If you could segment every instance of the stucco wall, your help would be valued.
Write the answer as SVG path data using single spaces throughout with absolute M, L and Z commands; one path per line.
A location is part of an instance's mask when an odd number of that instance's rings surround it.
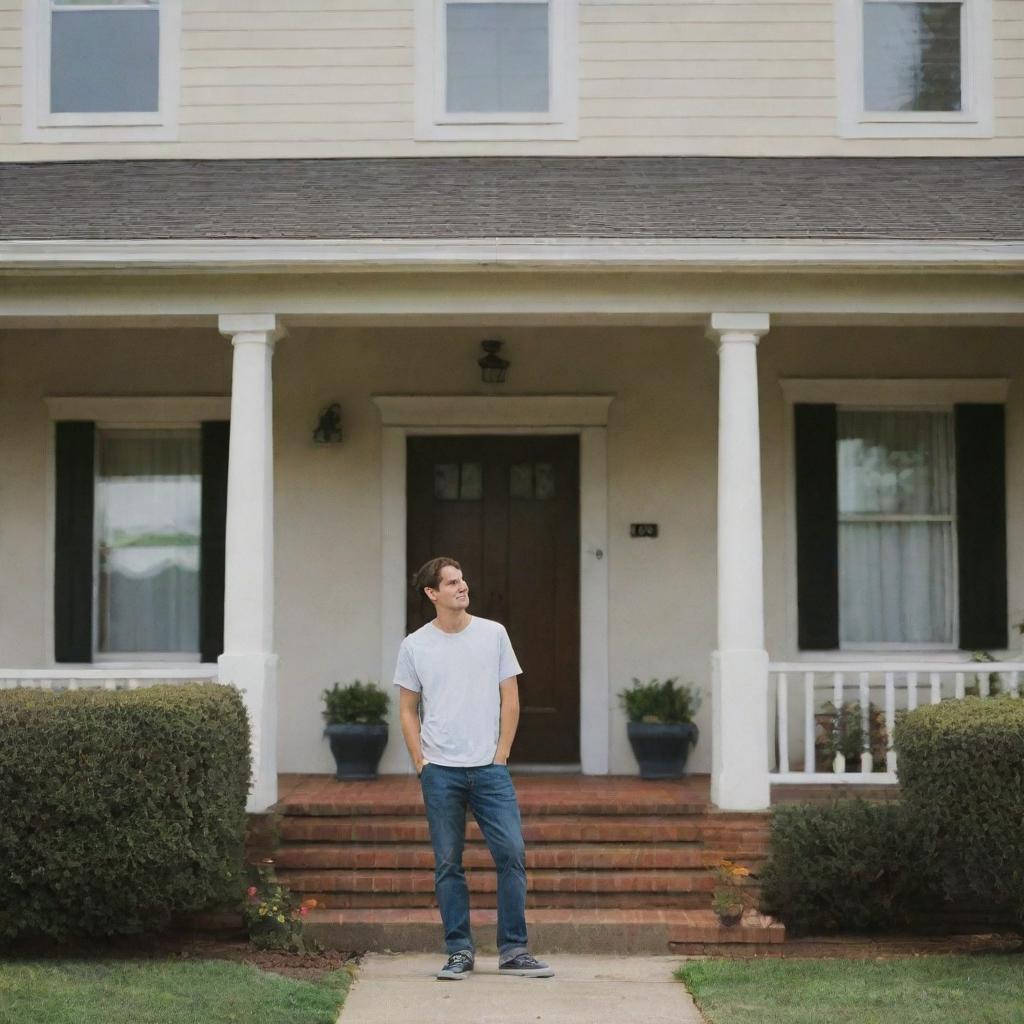
M 427 328 L 294 328 L 275 354 L 276 607 L 280 678 L 280 769 L 287 771 L 327 771 L 331 758 L 320 736 L 319 692 L 336 679 L 380 678 L 380 428 L 373 393 L 481 393 L 478 371 L 480 328 Z M 715 637 L 716 356 L 698 328 L 525 328 L 490 324 L 486 333 L 504 337 L 512 366 L 506 393 L 614 392 L 608 428 L 609 508 L 609 658 L 613 695 L 634 677 L 676 674 L 709 690 L 709 656 Z M 230 386 L 230 345 L 211 330 L 0 331 L 0 561 L 6 572 L 0 595 L 0 659 L 5 667 L 46 666 L 45 626 L 51 594 L 46 577 L 50 436 L 43 396 L 58 394 L 226 394 Z M 1008 426 L 1011 622 L 1024 615 L 1024 531 L 1019 527 L 1024 480 L 1017 466 L 1024 442 L 1019 363 L 1020 329 L 778 328 L 760 345 L 768 645 L 773 658 L 789 657 L 793 616 L 786 599 L 787 566 L 792 557 L 787 538 L 784 408 L 780 376 L 997 376 L 1011 378 Z M 316 448 L 310 440 L 318 411 L 329 399 L 342 402 L 346 440 L 338 447 Z M 611 770 L 636 771 L 614 695 Z M 694 769 L 707 772 L 710 765 L 710 707 L 705 700 Z M 660 523 L 658 540 L 630 540 L 627 526 L 636 521 Z M 401 736 L 394 728 L 384 768 L 405 767 Z

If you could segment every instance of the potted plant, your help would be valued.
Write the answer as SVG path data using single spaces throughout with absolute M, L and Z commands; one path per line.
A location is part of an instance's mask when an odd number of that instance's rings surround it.
M 692 719 L 700 703 L 699 692 L 688 685 L 677 686 L 677 677 L 664 680 L 652 679 L 646 683 L 634 678 L 632 687 L 620 693 L 618 697 L 628 716 L 627 735 L 640 769 L 640 777 L 647 779 L 679 778 L 683 775 L 689 750 L 698 741 L 699 731 Z
M 732 927 L 741 921 L 744 911 L 753 904 L 745 881 L 751 874 L 749 869 L 723 858 L 713 869 L 717 878 L 712 898 L 712 908 L 723 925 Z
M 323 714 L 327 723 L 324 732 L 329 739 L 330 747 L 336 763 L 336 778 L 341 779 L 373 779 L 377 777 L 377 768 L 388 738 L 387 715 L 390 697 L 374 683 L 357 681 L 343 687 L 337 681 L 332 688 L 323 690 L 323 699 L 326 705 Z

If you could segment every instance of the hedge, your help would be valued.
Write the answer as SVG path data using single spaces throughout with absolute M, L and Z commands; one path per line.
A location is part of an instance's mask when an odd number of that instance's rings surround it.
M 240 896 L 246 801 L 249 784 L 249 730 L 244 706 L 236 689 L 215 684 L 193 683 L 128 691 L 81 691 L 53 693 L 23 688 L 0 693 L 0 941 L 31 933 L 55 938 L 135 932 L 168 924 L 172 915 L 235 900 Z
M 1010 915 L 1024 927 L 1024 700 L 1007 695 L 991 698 L 971 697 L 916 709 L 896 724 L 895 742 L 899 755 L 899 777 L 903 796 L 923 822 L 923 856 L 941 866 L 945 891 L 950 899 L 961 899 L 966 894 L 982 905 Z
M 920 828 L 909 808 L 898 802 L 874 804 L 860 799 L 836 801 L 828 805 L 805 804 L 781 805 L 773 811 L 769 858 L 761 874 L 761 908 L 783 920 L 791 934 L 895 930 L 912 924 L 920 912 L 933 907 L 940 889 L 937 876 L 921 858 Z

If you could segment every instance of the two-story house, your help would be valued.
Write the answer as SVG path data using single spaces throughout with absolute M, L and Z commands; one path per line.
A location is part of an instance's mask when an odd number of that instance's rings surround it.
M 437 553 L 461 559 L 476 612 L 506 622 L 524 669 L 517 763 L 593 775 L 635 773 L 617 695 L 634 677 L 679 676 L 704 689 L 694 770 L 712 774 L 712 799 L 723 809 L 765 808 L 772 781 L 893 779 L 891 750 L 849 772 L 814 757 L 825 700 L 891 721 L 900 708 L 962 693 L 973 684 L 966 651 L 983 650 L 1010 662 L 1001 685 L 1016 690 L 1024 584 L 1024 2 L 999 0 L 0 0 L 0 679 L 3 685 L 143 685 L 155 679 L 218 678 L 244 689 L 256 739 L 254 811 L 276 800 L 278 772 L 328 772 L 319 694 L 335 680 L 390 679 L 400 639 L 422 620 L 407 585 L 411 569 Z M 383 771 L 409 770 L 395 721 Z

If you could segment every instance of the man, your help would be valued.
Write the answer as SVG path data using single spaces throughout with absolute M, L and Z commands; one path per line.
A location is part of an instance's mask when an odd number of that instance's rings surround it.
M 521 670 L 503 625 L 468 613 L 469 589 L 457 561 L 443 556 L 425 563 L 416 574 L 412 585 L 432 603 L 436 618 L 405 638 L 400 648 L 394 682 L 400 689 L 400 719 L 406 744 L 420 780 L 435 859 L 435 889 L 444 929 L 448 960 L 436 977 L 447 980 L 461 980 L 474 968 L 475 949 L 470 928 L 469 894 L 462 862 L 467 807 L 472 810 L 497 868 L 497 935 L 500 974 L 550 978 L 554 970 L 528 953 L 525 913 L 526 887 L 525 854 L 518 803 L 507 765 L 519 718 L 517 677 Z

